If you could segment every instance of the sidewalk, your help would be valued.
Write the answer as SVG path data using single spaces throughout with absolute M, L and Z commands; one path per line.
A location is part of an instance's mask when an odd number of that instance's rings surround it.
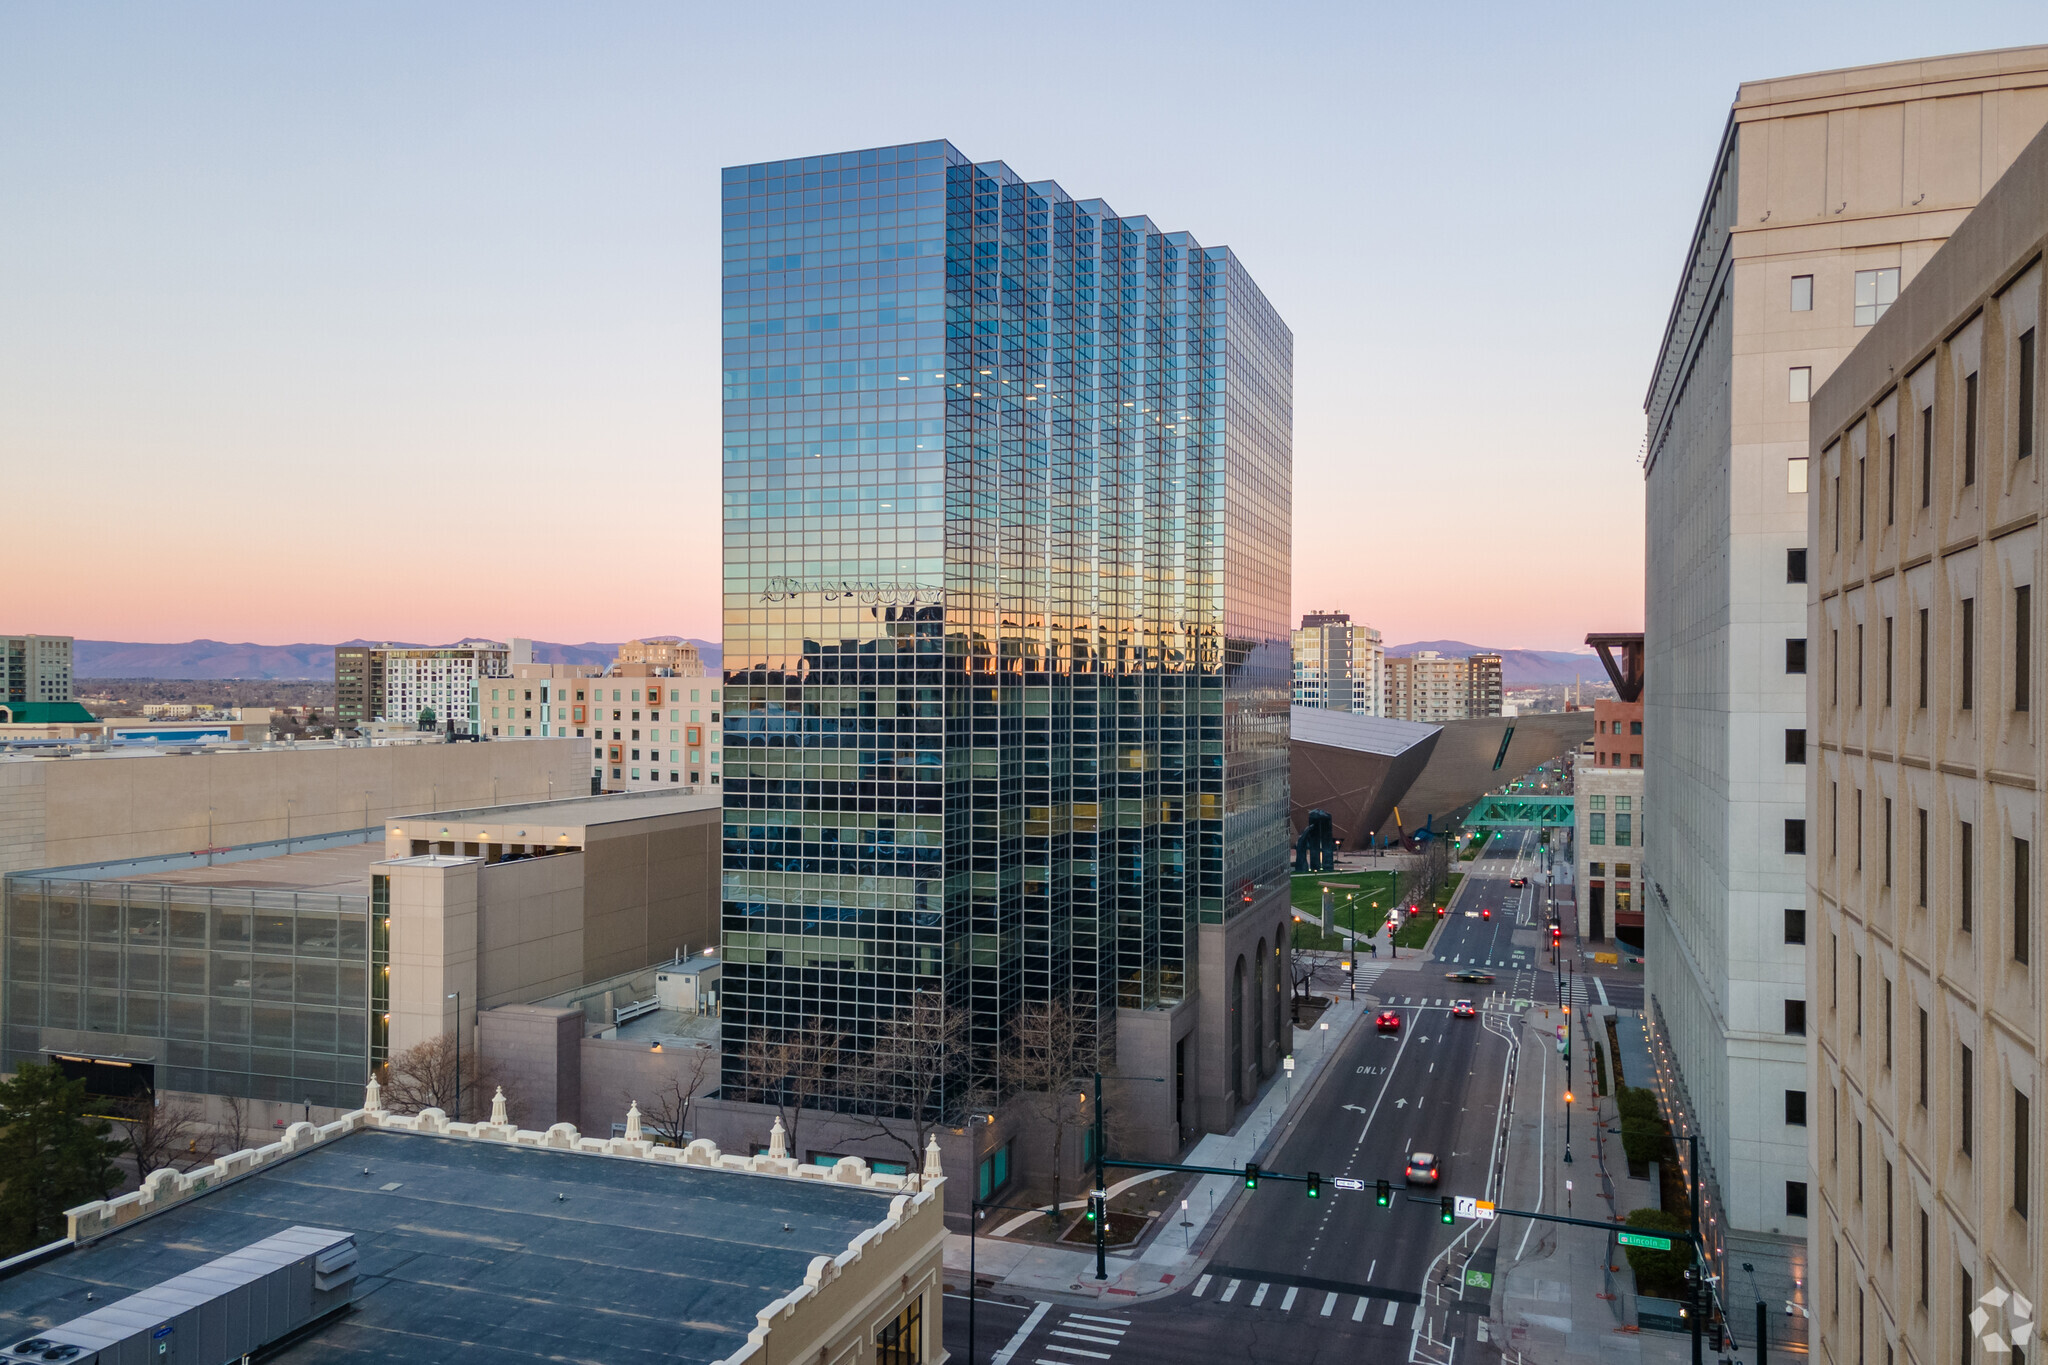
M 1200 1176 L 1186 1191 L 1188 1226 L 1168 1215 L 1140 1250 L 1111 1251 L 1107 1258 L 1108 1281 L 1095 1280 L 1095 1253 L 976 1234 L 975 1275 L 995 1287 L 1037 1296 L 1052 1294 L 1091 1299 L 1149 1297 L 1170 1293 L 1207 1254 L 1207 1241 L 1226 1215 L 1241 1183 L 1237 1176 Z M 1322 1015 L 1318 1027 L 1293 1029 L 1292 1051 L 1297 1071 L 1290 1082 L 1283 1071 L 1270 1080 L 1232 1133 L 1204 1136 L 1183 1159 L 1186 1164 L 1240 1169 L 1247 1161 L 1264 1160 L 1288 1121 L 1314 1091 L 1328 1061 L 1360 1019 L 1374 1007 L 1374 998 L 1362 992 L 1356 1002 L 1340 996 Z M 964 1286 L 969 1263 L 969 1237 L 949 1232 L 944 1253 L 945 1269 Z

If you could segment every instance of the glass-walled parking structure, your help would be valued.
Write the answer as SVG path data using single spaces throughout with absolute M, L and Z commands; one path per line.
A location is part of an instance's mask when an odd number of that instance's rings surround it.
M 4 881 L 7 941 L 4 978 L 5 1066 L 61 1053 L 91 1051 L 92 1034 L 105 1035 L 106 1050 L 133 1057 L 146 1040 L 161 1040 L 156 1088 L 347 1108 L 359 1104 L 368 1071 L 371 949 L 368 897 L 14 874 Z
M 752 1095 L 744 1046 L 751 1035 L 809 1028 L 860 1038 L 919 989 L 937 988 L 968 1014 L 970 1059 L 953 1093 L 1000 1091 L 999 1059 L 1022 1005 L 1054 999 L 1073 1008 L 1108 1061 L 1116 1010 L 1172 1007 L 1191 995 L 1198 926 L 1224 923 L 1285 873 L 1291 474 L 1291 336 L 1231 254 L 934 142 L 731 168 L 724 173 L 726 819 L 724 913 L 727 1094 Z

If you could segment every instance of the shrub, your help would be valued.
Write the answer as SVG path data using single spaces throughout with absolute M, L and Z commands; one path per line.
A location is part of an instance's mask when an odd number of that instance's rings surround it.
M 1665 1251 L 1636 1247 L 1625 1248 L 1629 1264 L 1636 1277 L 1638 1294 L 1666 1298 L 1683 1298 L 1685 1294 L 1684 1272 L 1693 1264 L 1693 1251 L 1685 1236 L 1690 1223 L 1684 1215 L 1660 1209 L 1640 1208 L 1629 1212 L 1626 1221 L 1629 1227 L 1645 1231 L 1672 1234 L 1672 1249 Z

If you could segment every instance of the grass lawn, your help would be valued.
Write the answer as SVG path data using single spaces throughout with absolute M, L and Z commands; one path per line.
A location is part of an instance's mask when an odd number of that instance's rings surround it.
M 1359 873 L 1303 873 L 1292 876 L 1291 905 L 1304 919 L 1293 924 L 1292 943 L 1296 949 L 1342 950 L 1348 946 L 1342 935 L 1323 935 L 1319 928 L 1321 913 L 1321 890 L 1324 883 L 1341 889 L 1335 891 L 1334 922 L 1364 935 L 1376 932 L 1384 922 L 1397 890 L 1397 874 L 1391 871 L 1371 871 Z
M 1436 907 L 1448 905 L 1465 874 L 1454 872 L 1449 874 L 1428 908 L 1410 919 L 1395 935 L 1395 942 L 1398 947 L 1421 948 L 1426 946 L 1441 921 L 1434 911 Z
M 1468 861 L 1478 858 L 1493 836 L 1491 831 L 1480 831 L 1477 838 L 1470 842 L 1460 856 L 1462 860 Z

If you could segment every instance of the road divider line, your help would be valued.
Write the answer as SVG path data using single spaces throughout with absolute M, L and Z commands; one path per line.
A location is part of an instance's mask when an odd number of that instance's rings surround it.
M 1420 1331 L 1425 1321 L 1426 1315 L 1426 1309 L 1423 1304 L 1417 1303 L 1410 1331 Z
M 1029 1314 L 1010 1339 L 992 1358 L 992 1365 L 1007 1365 L 1052 1306 L 1049 1302 L 1041 1301 Z

